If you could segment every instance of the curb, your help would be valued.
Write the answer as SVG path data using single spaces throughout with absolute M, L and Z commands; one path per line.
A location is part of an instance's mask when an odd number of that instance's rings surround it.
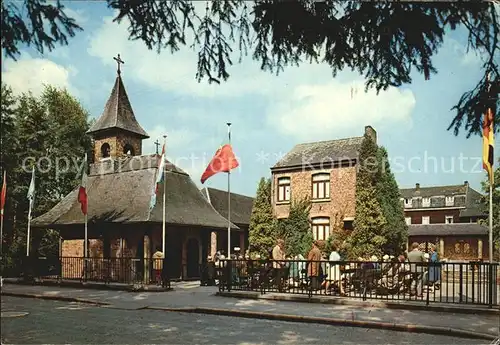
M 28 282 L 23 280 L 4 278 L 3 281 L 4 284 L 11 284 L 33 286 L 52 286 L 61 287 L 80 288 L 100 290 L 124 291 L 131 292 L 163 292 L 172 291 L 173 287 L 160 289 L 155 287 L 142 286 L 136 289 L 133 285 L 123 286 L 119 286 L 111 284 L 103 284 L 75 281 L 68 281 L 60 282 L 51 280 L 47 280 L 39 282 Z
M 496 335 L 452 328 L 405 324 L 389 323 L 369 321 L 361 321 L 353 320 L 318 317 L 302 316 L 286 314 L 276 314 L 237 310 L 225 309 L 203 308 L 199 307 L 195 308 L 173 308 L 147 307 L 144 309 L 155 310 L 161 310 L 171 312 L 178 312 L 237 317 L 256 319 L 272 320 L 290 322 L 310 323 L 336 326 L 357 327 L 375 329 L 381 329 L 404 332 L 421 333 L 437 335 L 444 335 L 471 339 L 494 340 L 498 337 Z
M 17 297 L 26 298 L 31 298 L 49 300 L 53 300 L 71 302 L 75 302 L 100 306 L 109 306 L 110 303 L 84 299 L 62 296 L 56 296 L 36 294 L 6 292 L 2 291 L 0 294 L 3 296 Z
M 343 298 L 327 297 L 320 297 L 322 296 L 308 298 L 308 296 L 289 296 L 267 295 L 258 293 L 217 291 L 214 295 L 222 297 L 269 300 L 291 302 L 329 304 L 338 305 L 348 305 L 360 307 L 368 307 L 392 309 L 415 310 L 442 312 L 466 314 L 483 315 L 500 315 L 500 309 L 496 308 L 489 309 L 483 308 L 472 308 L 462 305 L 458 307 L 429 305 L 427 306 L 424 304 L 420 305 L 409 303 L 400 303 L 376 301 L 367 302 L 356 300 L 351 300 Z

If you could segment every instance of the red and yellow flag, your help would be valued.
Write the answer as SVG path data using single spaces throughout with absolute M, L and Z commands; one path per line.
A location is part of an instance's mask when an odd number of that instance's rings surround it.
M 493 168 L 494 160 L 494 121 L 493 110 L 489 107 L 484 117 L 483 126 L 483 168 L 487 171 L 489 178 L 490 183 L 493 184 L 494 182 L 494 172 Z
M 1 191 L 0 200 L 0 215 L 3 219 L 4 214 L 4 210 L 6 198 L 6 191 L 7 187 L 6 182 L 6 171 L 4 170 L 3 182 Z

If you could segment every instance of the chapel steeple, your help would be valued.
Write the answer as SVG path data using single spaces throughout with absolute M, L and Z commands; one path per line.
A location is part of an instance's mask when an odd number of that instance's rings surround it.
M 126 92 L 121 76 L 120 64 L 124 64 L 119 55 L 113 59 L 118 63 L 116 80 L 110 96 L 105 106 L 103 113 L 87 132 L 94 138 L 94 161 L 109 158 L 115 158 L 129 155 L 133 156 L 142 154 L 142 140 L 150 137 L 136 120 L 134 113 Z

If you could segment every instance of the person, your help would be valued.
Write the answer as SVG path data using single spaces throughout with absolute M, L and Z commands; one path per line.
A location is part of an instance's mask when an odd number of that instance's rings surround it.
M 164 254 L 159 246 L 157 246 L 155 252 L 152 257 L 153 259 L 153 269 L 155 278 L 157 285 L 162 285 L 162 274 L 163 264 Z
M 419 244 L 415 241 L 412 245 L 412 250 L 408 254 L 408 261 L 410 262 L 411 266 L 412 273 L 414 274 L 414 283 L 411 285 L 415 285 L 415 289 L 414 292 L 418 297 L 422 297 L 422 289 L 424 270 L 424 265 L 423 267 L 425 261 L 424 254 L 419 248 Z
M 436 250 L 436 246 L 434 244 L 430 246 L 430 263 L 431 263 L 429 268 L 428 279 L 429 283 L 433 286 L 435 290 L 439 290 L 440 286 L 441 273 L 441 269 L 439 265 L 439 256 Z
M 275 247 L 273 248 L 272 253 L 274 276 L 276 280 L 278 291 L 282 292 L 283 287 L 283 283 L 285 264 L 285 245 L 284 240 L 278 239 Z
M 314 240 L 312 246 L 312 247 L 308 254 L 307 261 L 308 259 L 308 276 L 310 280 L 311 284 L 311 290 L 317 290 L 319 286 L 320 263 L 322 257 L 321 252 L 319 248 L 319 244 L 317 240 Z
M 332 246 L 332 250 L 329 256 L 329 265 L 330 265 L 328 274 L 329 278 L 329 282 L 326 287 L 326 291 L 328 289 L 331 282 L 335 283 L 339 288 L 340 295 L 343 296 L 345 295 L 343 286 L 342 281 L 339 262 L 342 260 L 340 255 L 337 250 L 337 246 L 335 244 Z

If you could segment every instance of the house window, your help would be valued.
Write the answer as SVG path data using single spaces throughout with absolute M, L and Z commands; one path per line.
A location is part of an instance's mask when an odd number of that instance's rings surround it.
M 422 207 L 430 207 L 430 198 L 423 198 L 422 201 Z
M 319 173 L 321 174 L 316 174 L 312 176 L 312 199 L 326 199 L 330 198 L 330 174 L 326 173 Z
M 430 224 L 430 217 L 428 216 L 422 216 L 422 224 Z
M 448 224 L 452 224 L 453 222 L 453 218 L 455 217 L 451 216 L 445 216 L 445 223 Z
M 445 199 L 445 205 L 448 206 L 454 206 L 454 197 L 452 196 L 448 197 L 448 195 Z
M 330 234 L 330 219 L 327 217 L 320 217 L 316 218 L 312 218 L 312 226 L 313 236 L 314 240 L 327 240 Z
M 404 200 L 404 207 L 407 208 L 411 208 L 412 206 L 412 199 L 407 198 L 405 199 Z
M 101 147 L 101 156 L 102 158 L 106 158 L 110 157 L 110 145 L 108 143 L 104 143 Z
M 411 225 L 411 217 L 405 217 L 405 220 L 407 225 Z
M 277 199 L 279 202 L 284 201 L 290 201 L 290 178 L 288 177 L 283 177 L 278 179 L 278 194 Z

